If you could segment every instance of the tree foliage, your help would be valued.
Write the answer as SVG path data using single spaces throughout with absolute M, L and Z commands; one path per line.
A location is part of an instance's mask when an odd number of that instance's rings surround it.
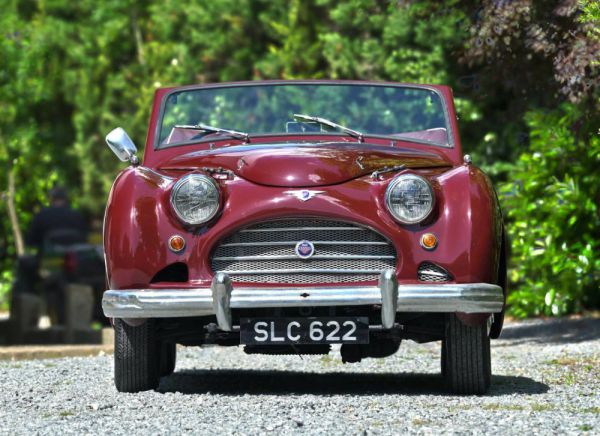
M 586 307 L 598 307 L 600 300 L 598 293 L 600 282 L 600 258 L 597 253 L 600 249 L 600 188 L 597 170 L 600 166 L 600 136 L 589 133 L 578 110 L 570 104 L 564 104 L 557 110 L 548 113 L 531 112 L 525 117 L 530 129 L 531 144 L 529 150 L 523 153 L 511 169 L 511 181 L 503 184 L 501 190 L 505 212 L 510 222 L 508 229 L 512 243 L 514 267 L 511 272 L 511 280 L 517 289 L 508 297 L 514 313 L 519 316 L 532 315 L 557 315 L 579 311 Z
M 69 186 L 76 204 L 97 220 L 101 218 L 108 191 L 120 164 L 102 142 L 106 132 L 118 125 L 125 127 L 139 147 L 143 144 L 152 97 L 155 87 L 193 83 L 270 78 L 326 78 L 367 79 L 446 84 L 453 86 L 460 115 L 464 148 L 500 182 L 519 180 L 528 187 L 528 176 L 539 178 L 550 187 L 553 174 L 560 183 L 576 183 L 578 200 L 587 197 L 597 205 L 597 191 L 588 191 L 593 184 L 568 169 L 551 166 L 553 156 L 544 157 L 548 172 L 529 172 L 527 158 L 552 152 L 541 143 L 547 139 L 562 148 L 584 169 L 596 164 L 594 156 L 567 148 L 574 140 L 582 150 L 593 143 L 597 130 L 598 93 L 599 11 L 596 1 L 499 0 L 473 1 L 345 0 L 278 1 L 258 0 L 143 0 L 69 1 L 61 0 L 5 0 L 0 18 L 0 166 L 15 175 L 18 188 L 15 199 L 22 228 L 26 228 L 34 212 L 45 200 L 45 193 L 56 181 Z M 522 292 L 511 300 L 521 313 L 557 312 L 545 301 L 552 262 L 533 263 L 521 261 L 512 276 Z M 8 290 L 15 253 L 12 232 L 3 201 L 0 207 L 0 296 Z M 509 228 L 519 229 L 526 216 L 526 205 L 536 202 L 539 191 L 523 188 L 518 196 L 502 198 L 508 210 Z M 519 260 L 549 230 L 541 225 L 559 216 L 551 208 L 537 216 L 536 238 L 514 239 L 514 250 Z M 552 241 L 564 241 L 579 254 L 576 233 L 559 227 L 552 230 Z M 590 301 L 576 295 L 558 310 L 576 310 Z M 568 119 L 551 133 L 544 133 L 542 122 L 557 122 Z M 575 288 L 556 283 L 555 295 L 573 294 Z M 592 215 L 577 209 L 577 226 Z M 584 273 L 568 266 L 565 270 L 585 282 Z M 0 174 L 0 192 L 6 191 L 7 177 Z M 519 306 L 518 301 L 529 296 L 534 303 Z M 537 287 L 524 282 L 524 277 L 537 282 Z M 590 288 L 583 285 L 576 292 L 585 292 Z

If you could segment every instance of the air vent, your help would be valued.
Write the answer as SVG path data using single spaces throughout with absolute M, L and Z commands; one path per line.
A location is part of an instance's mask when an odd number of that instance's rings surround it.
M 161 270 L 152 278 L 151 283 L 170 282 L 188 282 L 188 268 L 186 264 L 179 262 L 167 266 Z
M 430 262 L 424 262 L 420 264 L 417 274 L 419 281 L 430 282 L 443 282 L 452 281 L 453 278 L 448 271 L 441 267 L 437 265 Z

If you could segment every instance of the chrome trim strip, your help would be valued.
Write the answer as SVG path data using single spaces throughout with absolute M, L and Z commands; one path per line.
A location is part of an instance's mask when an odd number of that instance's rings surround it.
M 247 246 L 295 246 L 298 241 L 276 241 L 274 242 L 249 242 L 231 243 L 227 243 L 219 245 L 219 247 Z M 387 246 L 392 245 L 388 242 L 382 241 L 310 241 L 315 245 L 378 245 Z
M 381 305 L 385 324 L 390 325 L 389 311 L 390 307 L 389 297 L 397 289 L 397 312 L 433 312 L 496 313 L 502 310 L 504 303 L 504 297 L 500 286 L 484 283 L 448 284 L 408 284 L 395 286 L 390 277 L 386 276 L 379 286 L 357 287 L 298 287 L 276 288 L 233 288 L 230 294 L 229 307 L 233 309 L 320 306 Z M 113 318 L 141 318 L 207 316 L 216 314 L 212 288 L 194 288 L 192 289 L 147 289 L 107 290 L 104 294 L 102 304 L 105 316 Z M 222 285 L 227 288 L 224 273 L 213 287 Z M 227 309 L 227 297 L 216 305 L 222 308 L 225 314 Z M 217 289 L 217 300 L 220 294 Z
M 374 286 L 372 287 L 356 288 L 347 287 L 327 288 L 290 288 L 278 289 L 278 288 L 267 290 L 263 289 L 243 288 L 234 290 L 231 308 L 272 308 L 281 307 L 314 306 L 359 305 L 381 304 L 380 292 L 378 287 Z
M 454 148 L 455 142 L 453 127 L 450 121 L 450 109 L 447 101 L 441 91 L 429 85 L 408 84 L 393 82 L 369 82 L 353 80 L 328 80 L 318 79 L 308 80 L 304 79 L 284 80 L 247 81 L 214 83 L 208 84 L 183 86 L 169 90 L 163 97 L 160 104 L 158 119 L 153 132 L 153 151 L 171 147 L 202 143 L 211 141 L 211 139 L 205 140 L 195 140 L 161 146 L 160 141 L 160 136 L 163 125 L 166 103 L 171 95 L 181 92 L 214 88 L 226 88 L 248 86 L 262 86 L 269 85 L 273 86 L 290 85 L 318 85 L 367 86 L 392 87 L 429 90 L 438 96 L 443 107 L 445 123 L 447 132 L 447 144 L 441 144 L 413 138 L 410 141 L 446 148 Z M 384 139 L 406 140 L 406 138 L 377 134 L 367 136 Z M 261 137 L 282 136 L 283 132 L 269 134 L 255 135 Z M 325 136 L 339 136 L 338 133 L 315 132 Z M 294 133 L 298 136 L 314 136 L 315 131 L 307 134 Z M 239 147 L 231 152 L 238 151 Z
M 249 275 L 270 274 L 293 274 L 312 273 L 335 274 L 367 274 L 380 273 L 382 269 L 365 269 L 361 270 L 347 269 L 311 269 L 287 269 L 243 270 L 229 270 L 227 269 L 219 271 L 229 274 Z
M 445 274 L 438 271 L 436 271 L 432 269 L 422 269 L 424 270 L 419 270 L 418 273 L 425 275 L 431 275 L 439 277 L 448 277 L 448 274 Z
M 248 229 L 240 230 L 239 233 L 249 233 L 272 232 L 300 231 L 322 231 L 320 230 L 329 231 L 367 231 L 368 229 L 360 227 L 291 227 L 287 228 L 283 227 L 277 228 L 268 228 L 252 229 Z
M 274 255 L 270 256 L 234 256 L 214 257 L 211 259 L 218 261 L 249 261 L 272 260 L 301 260 L 300 256 L 292 255 Z M 377 256 L 379 255 L 314 255 L 310 257 L 311 260 L 318 259 L 324 260 L 324 259 L 347 260 L 358 260 L 371 259 L 375 260 L 380 259 L 395 259 L 395 256 L 385 255 Z

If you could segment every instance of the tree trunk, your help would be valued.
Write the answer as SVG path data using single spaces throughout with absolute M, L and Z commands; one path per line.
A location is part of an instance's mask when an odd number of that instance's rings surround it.
M 15 242 L 15 246 L 17 255 L 20 256 L 24 255 L 25 250 L 22 233 L 19 225 L 18 218 L 15 206 L 15 186 L 14 173 L 12 167 L 8 172 L 8 191 L 6 196 L 7 202 L 7 206 Z

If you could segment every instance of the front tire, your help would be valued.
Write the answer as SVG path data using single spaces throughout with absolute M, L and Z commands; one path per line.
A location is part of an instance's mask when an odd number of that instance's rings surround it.
M 466 326 L 452 313 L 447 319 L 444 338 L 442 346 L 442 371 L 448 386 L 452 393 L 467 395 L 480 395 L 486 393 L 491 383 L 491 362 L 490 341 L 486 323 L 476 326 Z
M 156 389 L 159 383 L 159 351 L 155 333 L 155 328 L 153 320 L 148 320 L 143 324 L 135 327 L 127 324 L 120 319 L 114 319 L 115 334 L 114 377 L 115 386 L 119 392 L 137 392 Z

